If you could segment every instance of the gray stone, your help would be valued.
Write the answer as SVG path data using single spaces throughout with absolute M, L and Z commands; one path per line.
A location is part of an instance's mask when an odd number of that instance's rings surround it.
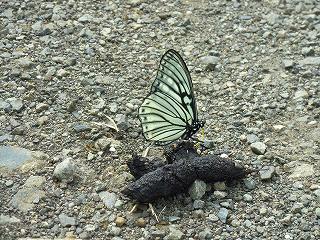
M 20 166 L 24 163 L 31 160 L 32 158 L 32 152 L 26 149 L 18 147 L 8 146 L 0 146 L 0 166 L 2 166 L 6 167 L 10 169 L 14 169 Z
M 248 228 L 250 228 L 252 226 L 252 222 L 250 220 L 246 219 L 244 222 L 244 226 Z
M 79 133 L 81 132 L 90 131 L 92 128 L 88 125 L 84 123 L 77 123 L 72 126 L 75 132 Z
M 32 187 L 39 188 L 43 187 L 44 184 L 46 180 L 45 177 L 41 176 L 30 176 L 26 181 L 24 185 L 22 186 L 25 187 Z
M 221 191 L 225 191 L 226 190 L 226 186 L 225 182 L 215 182 L 213 186 L 214 188 L 214 190 Z
M 0 16 L 6 17 L 6 18 L 10 19 L 14 16 L 13 11 L 13 9 L 9 8 L 5 9 L 0 13 Z
M 224 208 L 220 208 L 218 214 L 217 214 L 219 219 L 224 223 L 226 223 L 228 217 L 228 213 L 229 213 L 228 209 Z
M 293 61 L 288 59 L 284 59 L 282 62 L 283 65 L 285 69 L 288 69 L 293 67 L 294 66 L 294 62 Z
M 301 53 L 305 56 L 309 56 L 314 54 L 314 49 L 311 47 L 304 47 L 303 49 L 302 47 Z
M 173 222 L 171 223 L 179 221 L 181 218 L 176 216 L 169 216 L 168 218 L 169 222 Z
M 64 215 L 63 213 L 59 215 L 59 220 L 61 225 L 64 227 L 76 226 L 77 224 L 76 218 L 74 217 L 70 217 L 65 214 Z
M 0 99 L 0 109 L 2 109 L 7 112 L 10 111 L 11 107 L 10 103 L 2 99 Z
M 105 191 L 101 192 L 100 191 L 99 195 L 105 206 L 109 209 L 113 209 L 118 198 L 116 194 L 111 192 Z
M 18 99 L 14 97 L 12 98 L 8 98 L 7 101 L 11 106 L 11 109 L 15 111 L 19 112 L 23 109 L 24 105 L 22 100 L 20 99 Z
M 200 232 L 199 233 L 198 235 L 200 240 L 211 239 L 213 238 L 213 234 L 211 230 L 208 228 L 206 228 L 206 229 Z
M 195 180 L 193 184 L 190 186 L 189 190 L 189 194 L 193 200 L 197 200 L 201 199 L 204 195 L 206 191 L 206 183 L 203 181 L 199 180 Z
M 265 207 L 261 207 L 259 211 L 260 214 L 262 215 L 266 215 L 268 211 L 269 210 Z
M 228 195 L 227 192 L 223 191 L 214 191 L 213 194 L 216 199 L 222 199 L 226 197 Z
M 271 178 L 275 173 L 275 167 L 273 166 L 267 166 L 263 167 L 259 172 L 261 181 L 262 180 L 266 180 L 271 179 Z
M 53 176 L 60 181 L 64 182 L 69 183 L 73 181 L 76 174 L 76 169 L 77 171 L 76 165 L 72 162 L 70 158 L 67 158 L 56 166 L 53 173 Z
M 193 208 L 196 209 L 201 209 L 205 206 L 205 202 L 201 200 L 195 200 L 193 204 Z
M 105 150 L 109 150 L 109 149 L 111 145 L 115 140 L 111 138 L 103 137 L 101 138 L 99 138 L 95 143 L 95 147 L 98 149 L 105 151 Z
M 27 57 L 22 58 L 18 59 L 18 61 L 17 61 L 19 65 L 20 66 L 24 68 L 29 68 L 34 65 L 33 64 L 33 63 L 31 59 Z
M 304 59 L 299 61 L 299 64 L 302 65 L 320 65 L 320 57 L 308 57 Z
M 244 201 L 248 202 L 252 202 L 253 198 L 250 194 L 244 194 L 243 197 Z
M 295 100 L 305 99 L 308 98 L 308 92 L 304 90 L 299 90 L 295 92 L 294 97 Z
M 177 229 L 173 226 L 170 226 L 169 229 L 169 234 L 163 238 L 166 240 L 178 240 L 183 239 L 184 234 L 183 233 L 183 232 Z
M 13 136 L 8 134 L 3 134 L 5 135 L 0 135 L 0 143 L 7 141 L 7 140 L 10 141 L 12 140 Z M 1 166 L 1 161 L 0 164 Z
M 247 138 L 247 142 L 251 144 L 257 142 L 259 142 L 259 137 L 257 135 L 253 134 L 248 134 L 246 138 Z
M 256 181 L 255 183 L 254 179 L 250 178 L 247 178 L 243 180 L 244 184 L 247 189 L 251 190 L 255 189 L 256 185 Z
M 104 28 L 101 30 L 101 34 L 106 37 L 108 37 L 109 36 L 111 32 L 111 28 Z
M 217 222 L 219 219 L 220 218 L 216 215 L 212 213 L 210 214 L 209 214 L 207 218 L 209 218 L 207 219 L 213 222 Z
M 295 167 L 290 176 L 289 174 L 289 178 L 295 179 L 299 178 L 303 178 L 311 176 L 314 176 L 314 172 L 315 173 L 313 165 L 305 163 L 301 163 Z
M 35 203 L 38 203 L 41 198 L 45 197 L 45 192 L 41 189 L 45 181 L 45 178 L 41 176 L 30 176 L 26 181 L 22 188 L 14 195 L 11 201 L 11 204 L 16 208 L 22 211 L 27 211 L 33 208 Z
M 0 218 L 0 225 L 4 225 L 9 224 L 19 223 L 20 221 L 21 220 L 13 216 L 11 217 L 6 215 L 2 215 L 1 213 Z
M 262 155 L 266 152 L 266 145 L 262 142 L 255 142 L 250 145 L 251 149 L 255 154 Z
M 5 183 L 6 187 L 10 187 L 13 186 L 14 183 L 13 180 L 9 179 L 11 180 L 7 180 Z
M 273 25 L 279 22 L 279 15 L 273 12 L 270 12 L 270 13 L 264 16 L 264 17 L 269 24 L 272 25 Z
M 37 104 L 35 108 L 38 113 L 48 109 L 49 107 L 49 105 L 44 103 L 41 103 Z
M 299 202 L 296 202 L 292 207 L 291 212 L 294 213 L 300 213 L 302 208 L 303 208 L 303 204 Z
M 81 16 L 78 20 L 79 22 L 84 23 L 90 22 L 94 19 L 93 16 L 92 16 L 89 14 L 85 14 Z
M 112 226 L 110 230 L 110 234 L 114 236 L 116 236 L 120 235 L 121 231 L 121 228 L 120 227 Z
M 319 217 L 320 219 L 320 207 L 318 207 L 315 209 L 315 213 L 318 219 Z
M 200 58 L 200 62 L 205 65 L 205 69 L 208 70 L 214 70 L 220 59 L 218 58 L 220 57 L 212 56 L 205 56 Z

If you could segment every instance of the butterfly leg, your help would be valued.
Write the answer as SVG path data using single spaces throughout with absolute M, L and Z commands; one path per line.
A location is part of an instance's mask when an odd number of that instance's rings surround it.
M 154 144 L 154 142 L 152 142 L 143 152 L 142 157 L 146 157 L 147 156 L 150 149 Z
M 149 207 L 153 216 L 154 216 L 157 222 L 159 222 L 159 219 L 151 203 L 149 203 Z
M 129 214 L 132 214 L 134 211 L 135 213 L 135 211 L 139 205 L 140 204 L 136 203 L 129 212 Z

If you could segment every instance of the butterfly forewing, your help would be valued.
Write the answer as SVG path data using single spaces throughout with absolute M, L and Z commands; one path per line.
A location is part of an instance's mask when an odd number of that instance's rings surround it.
M 151 92 L 145 99 L 139 110 L 139 114 L 142 125 L 144 135 L 147 140 L 155 141 L 156 143 L 165 144 L 176 140 L 185 136 L 188 126 L 191 126 L 197 119 L 197 115 L 191 79 L 189 72 L 181 56 L 175 50 L 168 50 L 161 59 L 156 79 L 152 85 Z

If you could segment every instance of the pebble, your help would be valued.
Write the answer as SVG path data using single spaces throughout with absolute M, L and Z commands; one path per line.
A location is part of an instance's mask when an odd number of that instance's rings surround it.
M 206 183 L 203 181 L 199 180 L 195 180 L 193 184 L 190 186 L 189 191 L 190 196 L 193 200 L 197 200 L 201 199 L 204 195 L 206 191 Z
M 21 222 L 22 221 L 14 216 L 10 216 L 12 217 L 5 215 L 1 214 L 0 217 L 0 227 L 1 225 L 12 224 L 16 224 Z
M 253 134 L 248 134 L 246 137 L 248 143 L 253 144 L 251 143 L 259 142 L 259 137 L 257 135 Z
M 14 183 L 13 180 L 7 180 L 5 183 L 6 187 L 10 187 L 13 186 Z
M 259 172 L 261 181 L 262 180 L 267 180 L 272 178 L 272 177 L 275 173 L 275 167 L 273 166 L 267 166 L 263 167 Z
M 118 198 L 116 194 L 112 192 L 104 191 L 100 192 L 99 191 L 99 195 L 105 206 L 109 209 L 113 209 Z
M 213 184 L 215 190 L 220 191 L 225 191 L 226 190 L 226 186 L 225 182 L 215 182 L 214 185 Z
M 37 103 L 35 110 L 36 108 L 36 112 L 38 112 L 38 113 L 48 109 L 49 107 L 49 105 L 44 103 L 39 103 L 38 105 Z
M 280 222 L 284 224 L 285 225 L 289 225 L 291 222 L 292 215 L 291 214 L 287 214 L 285 217 L 280 220 Z
M 194 200 L 193 207 L 195 209 L 201 209 L 205 206 L 205 202 L 201 200 Z
M 78 133 L 88 131 L 92 130 L 91 129 L 91 127 L 89 125 L 82 123 L 77 123 L 73 125 L 73 127 L 74 131 Z
M 292 172 L 289 176 L 289 178 L 294 179 L 304 178 L 306 177 L 313 176 L 315 171 L 313 165 L 305 163 L 300 163 L 294 168 Z
M 208 228 L 206 228 L 206 229 L 200 232 L 199 233 L 198 235 L 200 240 L 211 239 L 213 238 L 213 234 L 211 230 Z
M 76 168 L 76 166 L 70 158 L 68 158 L 64 160 L 55 167 L 53 174 L 54 177 L 60 181 L 67 183 L 71 183 L 74 179 L 76 175 L 77 166 Z
M 121 217 L 117 217 L 115 221 L 116 225 L 116 226 L 121 227 L 126 223 L 126 222 L 125 218 Z
M 318 207 L 315 209 L 315 213 L 318 218 L 320 218 L 320 207 Z
M 46 194 L 45 193 L 42 189 L 43 186 L 45 182 L 45 178 L 42 176 L 30 176 L 26 181 L 22 188 L 18 190 L 18 192 L 12 197 L 11 202 L 12 206 L 24 212 L 26 212 L 34 207 L 34 205 L 38 203 L 40 199 L 44 198 Z
M 93 20 L 93 16 L 92 16 L 89 14 L 85 14 L 83 15 L 79 18 L 78 19 L 79 22 L 83 23 L 87 23 Z
M 251 149 L 255 154 L 262 155 L 266 152 L 266 145 L 264 143 L 260 142 L 255 142 L 251 144 L 250 145 Z
M 320 65 L 320 57 L 307 57 L 304 59 L 299 61 L 299 64 L 302 65 Z
M 298 202 L 294 203 L 294 204 L 291 210 L 292 213 L 300 213 L 303 207 L 303 204 L 299 202 Z
M 136 224 L 139 228 L 140 227 L 144 228 L 146 226 L 146 222 L 144 218 L 139 218 L 136 220 Z
M 14 97 L 12 98 L 8 98 L 6 101 L 11 105 L 11 109 L 14 111 L 20 112 L 23 109 L 24 105 L 22 100 L 20 99 L 18 99 Z
M 211 71 L 215 69 L 216 65 L 218 64 L 220 60 L 219 57 L 213 56 L 205 56 L 200 58 L 200 62 L 205 65 L 205 69 L 207 70 L 211 70 Z
M 207 218 L 209 218 L 207 219 L 213 222 L 217 222 L 219 219 L 219 217 L 215 214 L 211 214 L 213 213 L 209 214 Z
M 294 99 L 297 100 L 304 99 L 308 97 L 308 92 L 304 90 L 299 90 L 297 91 L 296 91 L 294 95 Z
M 282 62 L 283 65 L 285 69 L 289 69 L 293 67 L 294 65 L 294 61 L 289 59 L 284 59 Z
M 112 226 L 110 230 L 110 234 L 113 236 L 119 236 L 121 232 L 121 228 L 114 226 Z
M 261 207 L 259 211 L 260 214 L 262 215 L 266 215 L 268 211 L 269 210 L 265 207 Z
M 250 194 L 244 194 L 243 197 L 244 201 L 248 202 L 252 202 L 253 198 Z
M 170 226 L 169 229 L 169 234 L 163 238 L 165 239 L 163 240 L 178 240 L 183 239 L 184 234 L 183 233 L 183 232 L 178 229 L 174 228 L 176 227 Z
M 11 104 L 8 102 L 2 99 L 0 99 L 0 109 L 2 109 L 7 112 L 10 111 L 11 107 Z
M 174 223 L 172 222 L 176 222 L 180 220 L 182 218 L 175 216 L 169 216 L 168 219 L 168 221 Z
M 224 208 L 220 208 L 218 213 L 217 215 L 221 222 L 226 223 L 228 217 L 229 211 L 228 209 Z
M 228 195 L 227 192 L 221 191 L 214 191 L 213 194 L 216 199 L 223 199 Z
M 245 178 L 243 181 L 246 188 L 250 190 L 252 190 L 256 188 L 256 183 L 254 179 L 250 178 Z
M 68 227 L 77 225 L 76 220 L 76 218 L 75 217 L 71 217 L 67 215 L 62 213 L 62 214 L 59 215 L 59 219 L 60 223 L 63 227 Z

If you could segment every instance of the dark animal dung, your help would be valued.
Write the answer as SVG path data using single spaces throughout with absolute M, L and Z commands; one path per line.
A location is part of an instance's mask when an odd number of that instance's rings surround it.
M 192 183 L 197 179 L 199 179 L 209 183 L 220 181 L 228 181 L 243 178 L 248 172 L 242 167 L 237 165 L 231 160 L 214 155 L 199 156 L 193 146 L 193 145 L 187 142 L 183 142 L 175 148 L 167 152 L 166 157 L 169 164 L 160 159 L 155 159 L 152 161 L 146 158 L 135 156 L 133 158 L 128 164 L 131 174 L 136 178 L 135 182 L 129 184 L 122 192 L 131 198 L 143 203 L 147 203 L 152 202 L 159 198 L 171 196 L 181 193 L 186 192 Z

